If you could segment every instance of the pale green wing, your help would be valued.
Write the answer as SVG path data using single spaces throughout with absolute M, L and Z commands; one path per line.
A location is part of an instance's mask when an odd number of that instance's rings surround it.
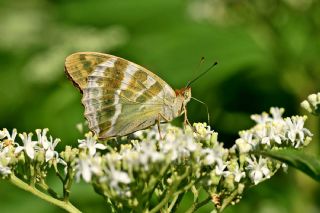
M 153 73 L 138 65 L 118 57 L 107 55 L 109 58 L 105 61 L 95 66 L 86 79 L 86 84 L 83 89 L 83 97 L 82 102 L 85 107 L 85 116 L 89 123 L 89 128 L 102 138 L 126 135 L 133 132 L 147 127 L 154 124 L 159 117 L 159 113 L 168 108 L 172 105 L 175 98 L 175 93 L 169 85 Z

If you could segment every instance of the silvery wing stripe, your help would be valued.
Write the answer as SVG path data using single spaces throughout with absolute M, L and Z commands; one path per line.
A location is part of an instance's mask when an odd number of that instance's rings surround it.
M 131 75 L 124 75 L 124 79 L 122 80 L 120 85 L 120 89 L 116 90 L 115 97 L 115 102 L 114 100 L 115 108 L 115 113 L 111 120 L 111 127 L 106 133 L 106 134 L 110 134 L 114 130 L 114 126 L 120 114 L 121 114 L 122 106 L 123 105 L 119 104 L 120 96 L 121 91 L 122 91 L 126 90 L 129 85 L 129 83 L 132 79 L 132 77 L 137 70 L 138 70 L 136 67 L 132 66 L 131 67 L 130 64 L 126 67 L 125 73 L 129 73 Z
M 85 114 L 89 113 L 96 110 L 92 101 L 92 99 L 103 94 L 103 88 L 99 87 L 99 86 L 96 81 L 92 80 L 89 80 L 87 85 L 87 89 L 84 89 L 84 94 L 82 100 L 82 102 L 87 101 L 85 105 Z M 106 68 L 110 68 L 114 67 L 115 62 L 117 58 L 111 58 L 106 61 L 98 65 L 90 75 L 91 76 L 97 76 L 104 77 Z M 90 117 L 93 119 L 90 119 L 89 123 L 91 127 L 97 127 L 95 128 L 94 128 L 96 133 L 99 134 L 100 130 L 98 126 L 98 119 L 95 113 Z M 96 89 L 94 94 L 92 91 L 88 91 L 88 89 L 93 88 L 94 86 Z
M 135 64 L 129 63 L 127 66 L 126 71 L 125 69 L 125 73 L 127 73 L 131 75 L 131 76 L 135 76 L 134 75 L 138 70 L 137 66 L 133 65 Z
M 143 84 L 145 87 L 144 89 L 140 91 L 135 94 L 134 95 L 132 99 L 136 101 L 136 99 L 144 93 L 149 89 L 155 84 L 156 84 L 157 81 L 152 78 L 151 76 L 147 76 L 147 78 L 143 83 Z
M 165 84 L 163 89 L 164 91 L 164 96 L 162 97 L 166 98 L 170 98 L 169 97 L 173 98 L 177 96 L 176 95 L 174 91 L 169 85 Z

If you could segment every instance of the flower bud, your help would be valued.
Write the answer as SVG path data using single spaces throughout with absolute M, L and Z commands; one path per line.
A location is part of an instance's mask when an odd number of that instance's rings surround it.
M 303 100 L 305 101 L 301 102 L 301 107 L 302 107 L 308 111 L 310 113 L 312 113 L 312 109 L 308 101 L 307 100 Z

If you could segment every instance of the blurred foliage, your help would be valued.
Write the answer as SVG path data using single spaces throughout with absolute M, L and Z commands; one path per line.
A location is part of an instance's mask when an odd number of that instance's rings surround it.
M 53 135 L 61 138 L 64 144 L 74 144 L 81 135 L 75 127 L 77 123 L 84 121 L 80 94 L 65 77 L 63 69 L 65 57 L 73 52 L 82 51 L 97 51 L 109 53 L 128 59 L 144 66 L 156 73 L 175 88 L 183 87 L 191 78 L 218 59 L 219 65 L 193 85 L 193 96 L 209 104 L 212 128 L 219 132 L 219 137 L 227 146 L 231 146 L 237 136 L 237 131 L 248 128 L 253 124 L 248 115 L 266 110 L 271 106 L 278 106 L 286 108 L 286 115 L 300 113 L 299 103 L 310 93 L 319 91 L 320 74 L 320 3 L 316 0 L 276 0 L 266 1 L 226 0 L 171 0 L 139 1 L 89 0 L 75 1 L 48 0 L 10 1 L 0 1 L 0 95 L 1 99 L 0 112 L 0 127 L 17 128 L 21 131 L 29 131 L 39 128 L 48 127 Z M 320 192 L 318 184 L 305 177 L 289 171 L 289 174 L 274 178 L 248 191 L 240 204 L 226 210 L 226 212 L 249 212 L 254 208 L 256 212 L 320 212 L 319 200 Z M 27 210 L 35 212 L 56 212 L 57 209 L 30 195 L 14 188 L 0 181 L 1 212 L 23 212 Z M 84 212 L 103 212 L 104 202 L 95 196 L 93 190 L 81 185 L 75 186 L 72 197 Z M 189 121 L 205 121 L 207 116 L 205 108 L 195 101 L 188 105 Z M 319 120 L 309 119 L 310 128 L 315 135 L 311 151 L 319 155 Z M 199 61 L 203 55 L 206 59 L 205 63 L 199 67 Z M 186 206 L 193 199 L 186 197 L 184 202 Z

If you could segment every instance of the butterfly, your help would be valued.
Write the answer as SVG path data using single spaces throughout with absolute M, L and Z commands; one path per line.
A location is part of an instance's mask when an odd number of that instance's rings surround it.
M 78 87 L 83 96 L 81 101 L 85 109 L 84 115 L 88 122 L 90 130 L 94 132 L 101 139 L 127 135 L 136 131 L 147 128 L 158 123 L 159 133 L 160 131 L 160 122 L 168 122 L 184 114 L 186 123 L 189 123 L 186 114 L 186 106 L 191 98 L 191 88 L 187 86 L 181 89 L 174 90 L 163 80 L 155 74 L 143 67 L 134 63 L 119 57 L 107 54 L 95 52 L 79 52 L 68 56 L 65 61 L 65 72 L 74 85 Z

